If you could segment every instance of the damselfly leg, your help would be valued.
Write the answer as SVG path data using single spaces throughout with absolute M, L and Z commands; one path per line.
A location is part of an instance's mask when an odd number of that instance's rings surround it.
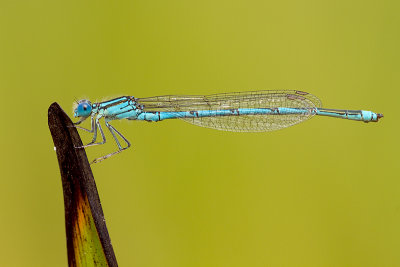
M 105 123 L 106 127 L 108 128 L 116 142 L 116 143 L 118 147 L 120 149 L 112 153 L 106 155 L 102 157 L 97 158 L 91 162 L 91 164 L 100 162 L 108 158 L 125 150 L 131 146 L 130 142 L 117 130 L 106 120 Z M 116 135 L 116 134 L 120 136 L 124 141 L 126 143 L 126 147 L 122 147 Z
M 75 147 L 78 148 L 84 148 L 96 145 L 100 145 L 106 143 L 106 138 L 103 131 L 99 121 L 99 120 L 103 117 L 99 116 L 95 119 L 92 117 L 91 123 L 92 125 L 92 129 L 90 130 L 87 129 L 82 127 L 76 126 L 75 127 L 85 130 L 91 133 L 93 133 L 93 136 L 92 141 L 87 144 L 80 147 Z M 97 130 L 98 128 L 102 137 L 102 141 L 97 143 L 96 144 L 97 134 Z
M 78 125 L 84 121 L 82 120 L 81 120 L 77 122 L 73 123 L 75 127 L 76 128 L 87 131 L 88 132 L 93 133 L 95 129 L 96 125 L 95 127 L 95 121 L 94 117 L 91 117 L 91 129 L 87 129 L 83 127 L 79 126 Z

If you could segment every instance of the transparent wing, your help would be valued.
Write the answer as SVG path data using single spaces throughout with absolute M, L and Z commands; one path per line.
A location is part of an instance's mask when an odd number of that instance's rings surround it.
M 203 96 L 197 95 L 172 95 L 143 98 L 138 98 L 137 101 L 142 107 L 144 111 L 152 112 L 175 111 L 223 110 L 227 109 L 248 108 L 294 108 L 309 109 L 310 112 L 301 114 L 279 115 L 243 115 L 221 116 L 193 118 L 181 118 L 185 121 L 199 126 L 229 131 L 244 132 L 251 132 L 272 131 L 287 127 L 301 122 L 308 119 L 315 114 L 310 111 L 314 108 L 321 107 L 321 103 L 319 99 L 313 95 L 305 92 L 292 90 L 276 90 L 272 91 L 259 91 L 228 93 L 216 94 Z

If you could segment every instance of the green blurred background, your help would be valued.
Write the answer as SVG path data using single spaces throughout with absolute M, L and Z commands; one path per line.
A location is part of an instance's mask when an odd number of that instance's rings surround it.
M 67 266 L 62 190 L 57 161 L 47 123 L 47 108 L 55 100 L 71 115 L 73 99 L 87 97 L 94 102 L 126 94 L 141 97 L 168 94 L 203 94 L 264 89 L 295 89 L 307 91 L 320 97 L 325 107 L 370 110 L 386 115 L 379 123 L 366 123 L 319 117 L 287 129 L 268 133 L 231 133 L 197 127 L 181 121 L 150 123 L 129 121 L 115 122 L 114 126 L 132 141 L 133 148 L 102 163 L 94 165 L 93 169 L 112 241 L 120 266 L 200 266 L 400 266 L 400 239 L 399 120 L 398 116 L 400 75 L 399 1 L 236 1 L 56 1 L 44 0 L 28 1 L 0 0 L 0 83 L 2 124 L 0 134 L 1 155 L 0 206 L 0 266 Z M 116 144 L 110 142 L 103 146 L 88 149 L 88 157 L 92 159 L 116 149 Z M 88 141 L 91 137 L 82 131 L 83 140 Z

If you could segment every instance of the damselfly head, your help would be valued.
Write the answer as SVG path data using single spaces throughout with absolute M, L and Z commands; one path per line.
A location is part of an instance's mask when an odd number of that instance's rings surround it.
M 89 116 L 90 116 L 92 109 L 92 105 L 90 101 L 88 100 L 83 99 L 83 100 L 78 101 L 77 105 L 74 110 L 74 117 L 81 117 L 85 118 Z

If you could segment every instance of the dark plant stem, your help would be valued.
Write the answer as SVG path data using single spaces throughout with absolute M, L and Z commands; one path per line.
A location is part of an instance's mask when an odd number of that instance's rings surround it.
M 94 223 L 108 266 L 118 266 L 107 229 L 98 193 L 92 171 L 84 149 L 75 149 L 83 145 L 78 133 L 71 120 L 57 103 L 53 103 L 48 110 L 48 123 L 53 140 L 59 164 L 61 174 L 64 197 L 67 244 L 69 266 L 80 266 L 81 264 L 77 262 L 77 256 L 76 239 L 83 238 L 79 236 L 76 226 L 76 221 L 79 215 L 78 212 L 82 212 L 81 203 L 83 199 L 88 204 Z M 94 262 L 93 266 L 97 266 L 96 262 Z

